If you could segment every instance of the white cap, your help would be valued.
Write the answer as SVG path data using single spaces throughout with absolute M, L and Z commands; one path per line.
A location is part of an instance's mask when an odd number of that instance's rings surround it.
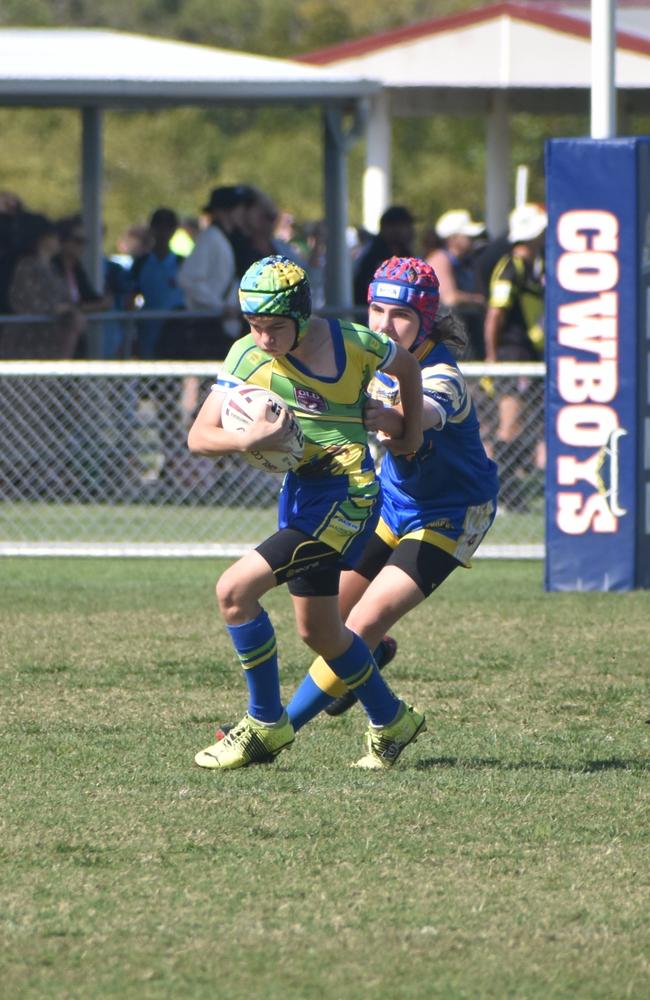
M 485 231 L 485 226 L 482 222 L 473 221 L 469 212 L 463 209 L 449 210 L 441 216 L 437 221 L 435 225 L 435 232 L 440 238 L 445 239 L 455 235 L 465 235 L 470 237 L 474 237 L 479 235 Z
M 527 203 L 517 207 L 510 213 L 508 239 L 513 243 L 530 241 L 541 235 L 547 227 L 548 221 L 547 214 L 540 205 L 533 203 Z

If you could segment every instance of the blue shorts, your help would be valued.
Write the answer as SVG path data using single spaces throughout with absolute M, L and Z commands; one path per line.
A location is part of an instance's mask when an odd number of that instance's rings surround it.
M 381 503 L 381 490 L 377 479 L 371 473 L 364 477 L 361 484 L 350 489 L 347 477 L 342 476 L 328 480 L 306 480 L 293 473 L 288 473 L 284 480 L 279 500 L 278 528 L 294 528 L 316 539 L 339 554 L 341 567 L 351 568 L 355 565 L 376 528 L 379 518 Z
M 471 558 L 491 526 L 496 515 L 496 498 L 474 505 L 465 505 L 433 508 L 416 514 L 412 510 L 404 511 L 397 509 L 390 496 L 385 494 L 377 534 L 393 549 L 400 540 L 408 537 L 439 547 L 466 566 L 471 565 Z

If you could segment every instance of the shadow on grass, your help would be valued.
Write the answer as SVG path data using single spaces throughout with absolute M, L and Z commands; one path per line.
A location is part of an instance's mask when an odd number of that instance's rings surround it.
M 554 761 L 506 761 L 493 758 L 470 757 L 466 758 L 448 756 L 427 758 L 417 762 L 414 766 L 419 770 L 429 770 L 435 768 L 453 768 L 474 769 L 489 768 L 506 771 L 531 770 L 563 771 L 569 773 L 595 773 L 612 770 L 645 771 L 650 770 L 650 759 L 625 759 L 614 757 L 607 759 L 596 759 L 572 764 Z

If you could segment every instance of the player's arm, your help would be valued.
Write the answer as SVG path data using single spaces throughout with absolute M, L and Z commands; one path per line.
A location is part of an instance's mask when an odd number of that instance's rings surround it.
M 376 399 L 369 399 L 364 408 L 364 424 L 367 430 L 380 435 L 381 439 L 399 438 L 402 436 L 404 423 L 400 405 L 388 406 Z M 423 404 L 423 419 L 422 424 L 423 430 L 432 429 L 441 429 L 445 421 L 438 403 L 424 395 Z
M 506 310 L 492 305 L 488 309 L 485 317 L 484 328 L 485 352 L 486 352 L 485 361 L 489 363 L 495 362 L 497 358 L 497 347 L 505 324 Z
M 188 435 L 188 446 L 191 452 L 212 457 L 222 454 L 244 451 L 244 436 L 239 433 L 226 431 L 221 424 L 221 412 L 225 393 L 213 389 L 208 395 L 194 421 Z
M 458 287 L 452 264 L 448 255 L 443 251 L 436 251 L 426 260 L 435 270 L 439 280 L 440 301 L 446 306 L 450 308 L 467 304 L 480 305 L 485 305 L 485 297 L 481 293 L 463 290 Z
M 399 384 L 401 419 L 401 432 L 396 436 L 390 435 L 390 449 L 393 454 L 411 454 L 420 448 L 423 438 L 423 401 L 422 382 L 420 366 L 414 356 L 397 344 L 393 356 L 383 369 L 396 378 Z
M 191 452 L 210 457 L 215 457 L 222 454 L 245 452 L 255 447 L 261 447 L 283 451 L 290 451 L 291 437 L 291 414 L 284 409 L 274 421 L 269 420 L 267 416 L 268 411 L 261 413 L 250 427 L 242 431 L 228 431 L 221 426 L 221 414 L 225 393 L 215 388 L 210 393 L 203 404 L 188 434 L 188 446 Z
M 485 361 L 493 364 L 497 359 L 497 349 L 506 323 L 507 311 L 512 305 L 515 297 L 518 274 L 513 258 L 504 257 L 497 264 L 493 271 L 490 282 L 488 305 L 484 323 L 484 337 L 486 353 Z

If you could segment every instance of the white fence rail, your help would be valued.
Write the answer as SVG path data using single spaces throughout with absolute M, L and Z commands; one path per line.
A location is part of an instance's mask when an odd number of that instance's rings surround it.
M 274 529 L 279 478 L 255 471 L 240 458 L 229 456 L 216 462 L 189 454 L 186 445 L 186 432 L 219 366 L 213 362 L 0 361 L 0 555 L 177 556 L 238 556 Z M 466 364 L 462 366 L 474 397 L 488 450 L 494 451 L 499 418 L 499 401 L 506 392 L 517 392 L 521 407 L 519 435 L 502 458 L 503 482 L 501 512 L 478 555 L 492 557 L 541 557 L 543 553 L 543 403 L 545 370 L 543 364 Z

